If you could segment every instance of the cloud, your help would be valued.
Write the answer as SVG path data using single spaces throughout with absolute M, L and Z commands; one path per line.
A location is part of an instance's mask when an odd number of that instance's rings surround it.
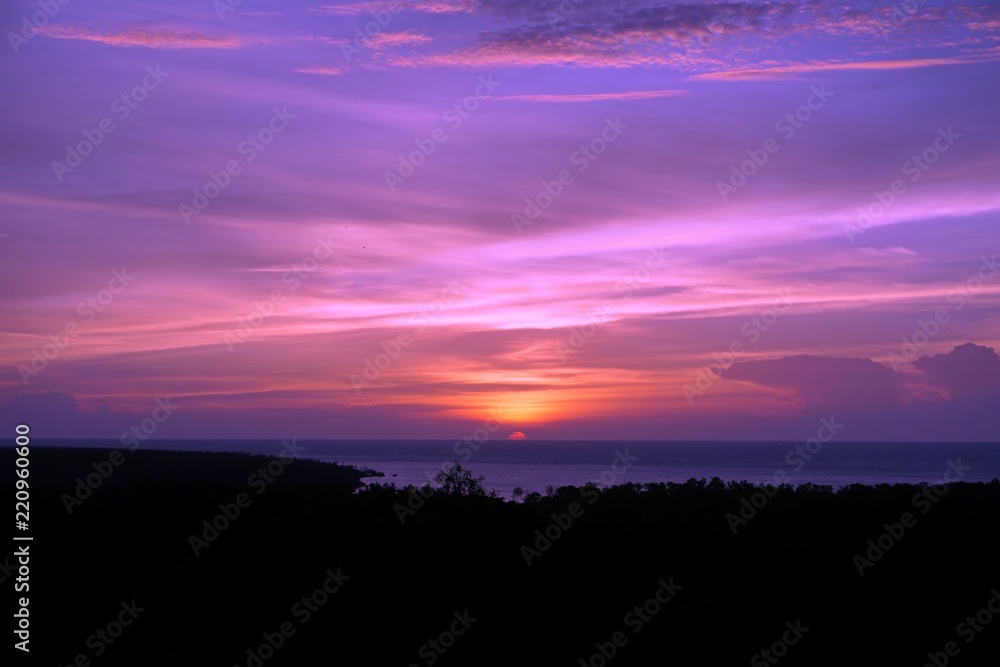
M 363 48 L 375 51 L 383 51 L 397 47 L 412 46 L 431 43 L 436 41 L 434 37 L 411 30 L 404 30 L 397 32 L 379 32 L 365 36 L 363 40 Z M 358 49 L 351 46 L 355 42 L 349 39 L 336 39 L 328 37 L 310 37 L 309 40 L 315 40 L 330 46 L 352 49 L 356 52 Z
M 63 416 L 75 415 L 77 411 L 77 402 L 74 397 L 63 393 L 50 391 L 41 393 L 18 394 L 10 397 L 3 406 L 3 413 L 11 415 L 17 414 L 26 421 L 30 421 L 36 418 L 41 412 Z
M 475 0 L 422 0 L 403 3 L 399 0 L 371 0 L 346 4 L 326 5 L 311 9 L 310 11 L 345 16 L 367 15 L 371 13 L 386 12 L 397 14 L 402 9 L 432 14 L 473 13 L 476 4 Z
M 35 438 L 60 437 L 86 438 L 93 437 L 107 437 L 121 433 L 136 416 L 120 412 L 113 412 L 98 403 L 98 410 L 83 411 L 75 396 L 60 392 L 48 391 L 40 393 L 27 393 L 11 395 L 0 407 L 0 427 L 12 433 L 16 424 L 28 424 Z
M 750 3 L 714 2 L 691 4 L 662 2 L 657 0 L 612 0 L 608 2 L 538 2 L 534 0 L 482 0 L 462 2 L 454 7 L 435 2 L 411 8 L 430 13 L 440 12 L 447 6 L 451 12 L 472 13 L 502 26 L 479 32 L 473 44 L 450 51 L 395 58 L 387 64 L 402 67 L 508 67 L 571 66 L 597 68 L 667 67 L 685 70 L 725 70 L 702 74 L 705 79 L 744 80 L 791 78 L 812 72 L 845 69 L 895 69 L 975 62 L 967 47 L 961 56 L 851 63 L 794 63 L 780 57 L 788 39 L 812 38 L 855 42 L 854 52 L 871 53 L 901 50 L 903 45 L 885 41 L 886 30 L 901 29 L 890 7 L 861 8 L 827 3 L 770 2 Z M 988 7 L 961 7 L 950 13 L 930 6 L 902 25 L 912 44 L 936 48 L 957 45 L 941 38 L 968 32 L 967 23 L 990 27 L 996 11 Z M 984 39 L 963 44 L 985 44 Z
M 769 3 L 759 6 L 722 4 L 648 6 L 644 3 L 570 3 L 572 11 L 559 11 L 560 5 L 542 5 L 532 2 L 483 2 L 476 5 L 476 10 L 517 25 L 479 33 L 475 44 L 447 53 L 437 53 L 395 58 L 389 64 L 402 67 L 522 67 L 571 65 L 592 68 L 623 68 L 641 66 L 664 66 L 688 68 L 699 62 L 722 63 L 705 52 L 704 46 L 726 34 L 750 30 L 761 24 L 761 17 L 768 14 L 788 15 L 794 5 Z M 699 51 L 696 58 L 687 52 L 692 50 Z
M 432 37 L 410 31 L 403 31 L 396 33 L 380 33 L 365 41 L 366 47 L 379 50 L 401 46 L 408 46 L 429 43 L 435 41 Z
M 827 410 L 852 410 L 878 408 L 891 408 L 899 405 L 904 393 L 900 385 L 900 377 L 890 369 L 867 358 L 846 358 L 797 355 L 778 359 L 750 361 L 736 364 L 723 373 L 726 379 L 742 381 L 790 392 L 799 406 Z
M 612 100 L 616 101 L 629 100 L 639 100 L 678 96 L 688 94 L 683 90 L 652 90 L 648 91 L 637 91 L 610 93 L 572 94 L 529 94 L 515 95 L 496 97 L 500 100 L 552 103 L 566 103 L 595 102 Z
M 983 58 L 956 57 L 958 58 L 935 58 L 877 61 L 843 62 L 819 62 L 797 63 L 763 68 L 732 70 L 700 74 L 689 78 L 696 80 L 713 80 L 752 81 L 770 79 L 788 79 L 817 72 L 858 70 L 879 71 L 968 64 L 978 62 L 982 62 Z
M 947 390 L 952 401 L 964 401 L 990 399 L 996 405 L 1000 405 L 1000 357 L 993 348 L 970 343 L 966 343 L 955 348 L 947 354 L 926 355 L 919 358 L 913 363 L 915 367 L 927 374 L 932 383 Z
M 374 0 L 372 1 L 358 2 L 349 4 L 333 5 L 325 5 L 311 9 L 312 12 L 348 16 L 360 15 L 375 11 L 385 11 L 387 8 L 387 3 Z
M 332 66 L 311 66 L 300 68 L 296 68 L 294 71 L 298 73 L 323 75 L 334 76 L 344 74 L 350 71 L 345 67 L 337 65 Z
M 986 20 L 988 21 L 971 22 L 967 24 L 968 28 L 975 30 L 982 30 L 995 31 L 1000 30 L 1000 20 Z
M 987 440 L 996 438 L 1000 430 L 1000 416 L 995 409 L 1000 403 L 1000 357 L 993 348 L 966 342 L 945 354 L 925 355 L 913 362 L 920 373 L 916 375 L 897 373 L 867 358 L 825 357 L 802 355 L 737 363 L 722 375 L 726 379 L 750 383 L 774 391 L 777 398 L 786 400 L 802 415 L 833 414 L 846 420 L 856 432 L 868 431 L 871 437 L 906 440 L 945 439 Z
M 896 246 L 881 248 L 876 248 L 868 246 L 859 248 L 859 253 L 873 257 L 886 258 L 914 257 L 919 255 L 912 250 L 904 247 Z
M 288 390 L 214 395 L 198 395 L 172 396 L 171 403 L 177 405 L 177 411 L 168 419 L 159 424 L 155 433 L 142 443 L 143 447 L 152 448 L 165 441 L 177 438 L 225 437 L 262 439 L 295 437 L 384 438 L 439 438 L 441 432 L 454 433 L 456 437 L 468 431 L 470 424 L 483 422 L 481 416 L 465 420 L 450 418 L 427 420 L 427 406 L 401 404 L 389 405 L 370 403 L 350 405 L 328 398 L 303 404 L 301 392 Z M 67 393 L 51 392 L 14 394 L 0 404 L 0 428 L 12 434 L 17 424 L 29 424 L 32 437 L 37 440 L 55 438 L 72 440 L 73 446 L 86 439 L 119 439 L 123 434 L 149 417 L 156 406 L 155 398 L 144 399 L 125 409 L 118 405 L 112 410 L 108 401 L 78 398 Z M 246 401 L 254 402 L 254 410 L 246 410 Z
M 192 30 L 160 28 L 142 29 L 138 28 L 119 32 L 101 33 L 85 27 L 68 25 L 49 25 L 39 29 L 40 34 L 50 38 L 89 41 L 120 47 L 144 47 L 154 49 L 239 49 L 257 42 L 261 40 L 226 35 L 208 34 Z
M 475 0 L 425 0 L 411 3 L 411 9 L 433 14 L 468 13 L 473 13 L 476 4 Z
M 530 43 L 501 42 L 485 45 L 477 45 L 451 53 L 433 53 L 418 55 L 394 56 L 387 58 L 387 64 L 398 67 L 416 68 L 433 67 L 503 67 L 512 68 L 571 65 L 590 68 L 627 68 L 637 66 L 670 65 L 672 61 L 669 55 L 632 53 L 611 46 L 591 43 L 583 39 L 562 38 Z

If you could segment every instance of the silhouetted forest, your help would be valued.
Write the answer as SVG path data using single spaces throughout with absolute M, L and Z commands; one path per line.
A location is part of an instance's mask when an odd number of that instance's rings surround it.
M 675 484 L 565 487 L 515 503 L 491 496 L 480 480 L 457 468 L 440 475 L 437 490 L 365 485 L 360 470 L 300 459 L 286 464 L 252 455 L 135 451 L 80 503 L 67 502 L 77 485 L 109 451 L 34 448 L 31 452 L 32 527 L 31 654 L 34 664 L 71 665 L 83 653 L 91 665 L 443 665 L 935 665 L 995 665 L 1000 651 L 1000 614 L 980 611 L 1000 605 L 1000 481 L 927 486 L 763 487 L 714 479 Z M 10 601 L 13 574 L 0 572 Z M 13 470 L 13 450 L 4 449 L 7 470 Z

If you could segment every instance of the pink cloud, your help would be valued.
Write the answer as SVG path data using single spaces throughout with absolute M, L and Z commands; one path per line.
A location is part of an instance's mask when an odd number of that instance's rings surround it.
M 433 14 L 446 13 L 473 13 L 475 6 L 474 0 L 426 0 L 419 2 L 415 2 L 410 7 L 415 10 Z
M 690 78 L 698 80 L 725 80 L 748 81 L 768 79 L 786 79 L 816 72 L 858 70 L 870 70 L 874 71 L 908 69 L 941 66 L 969 64 L 983 60 L 963 57 L 935 58 L 877 61 L 843 62 L 820 62 L 798 63 L 763 68 L 722 71 L 696 75 Z
M 345 67 L 337 65 L 331 66 L 317 66 L 319 65 L 300 68 L 297 68 L 293 71 L 300 73 L 334 76 L 343 74 L 349 72 L 349 69 Z
M 589 68 L 627 68 L 639 66 L 677 66 L 686 61 L 680 54 L 628 52 L 572 39 L 551 40 L 544 44 L 530 45 L 510 43 L 475 47 L 451 53 L 443 53 L 414 56 L 399 56 L 388 59 L 388 64 L 401 67 L 510 67 L 565 66 L 570 65 Z
M 651 90 L 649 91 L 638 91 L 607 93 L 579 94 L 530 94 L 503 96 L 496 98 L 500 100 L 553 103 L 567 103 L 590 102 L 613 100 L 633 100 L 652 99 L 685 95 L 688 91 L 678 90 Z
M 411 32 L 410 30 L 396 33 L 379 33 L 365 42 L 366 46 L 378 50 L 401 46 L 408 46 L 433 42 L 434 39 L 426 35 Z
M 338 5 L 324 5 L 311 10 L 318 13 L 325 13 L 338 15 L 351 16 L 363 14 L 373 11 L 383 11 L 387 9 L 387 3 L 375 0 L 369 1 Z
M 118 47 L 143 47 L 156 49 L 238 49 L 260 41 L 251 38 L 222 35 L 211 35 L 191 30 L 181 30 L 160 28 L 154 29 L 133 29 L 120 32 L 100 33 L 86 27 L 63 25 L 49 25 L 39 29 L 40 34 L 56 39 L 78 40 L 96 42 Z
M 385 0 L 372 0 L 348 4 L 326 5 L 311 10 L 316 12 L 347 16 L 353 16 L 367 14 L 371 12 L 379 12 L 388 11 L 394 13 L 399 13 L 398 11 L 392 12 L 394 8 L 404 9 L 433 14 L 472 13 L 474 8 L 474 0 L 427 0 L 404 4 L 400 1 L 392 2 Z

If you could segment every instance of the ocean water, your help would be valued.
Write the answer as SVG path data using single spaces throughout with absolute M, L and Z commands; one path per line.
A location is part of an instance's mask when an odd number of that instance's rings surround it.
M 548 486 L 581 485 L 591 481 L 606 485 L 628 482 L 682 482 L 692 479 L 719 477 L 724 481 L 774 482 L 776 471 L 783 471 L 792 485 L 808 483 L 841 487 L 851 484 L 933 483 L 943 479 L 946 471 L 954 479 L 957 464 L 970 469 L 962 472 L 964 481 L 989 481 L 1000 477 L 1000 443 L 884 443 L 830 442 L 811 453 L 799 442 L 506 441 L 488 441 L 477 448 L 449 440 L 392 441 L 370 440 L 297 440 L 303 458 L 342 463 L 383 472 L 384 477 L 369 478 L 371 482 L 423 485 L 444 467 L 456 462 L 485 479 L 484 485 L 509 499 L 514 487 L 545 493 Z M 182 451 L 228 451 L 275 455 L 283 450 L 281 440 L 150 440 L 143 448 Z M 34 441 L 39 445 L 120 447 L 117 441 Z

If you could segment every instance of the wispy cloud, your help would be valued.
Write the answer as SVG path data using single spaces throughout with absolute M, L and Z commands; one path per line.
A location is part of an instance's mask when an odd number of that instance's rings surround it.
M 333 5 L 325 5 L 311 9 L 312 12 L 349 16 L 361 15 L 373 12 L 392 11 L 390 4 L 394 6 L 398 5 L 404 9 L 426 13 L 437 14 L 473 13 L 475 4 L 473 0 L 426 0 L 414 2 L 408 2 L 405 7 L 402 2 L 391 3 L 385 0 L 366 0 L 361 2 Z
M 313 8 L 310 11 L 317 13 L 321 13 L 350 16 L 363 14 L 377 10 L 386 10 L 386 2 L 370 1 L 346 4 L 334 5 L 325 5 Z
M 581 103 L 590 102 L 652 99 L 679 96 L 687 94 L 685 90 L 651 90 L 649 91 L 636 91 L 605 93 L 575 94 L 529 94 L 502 96 L 495 99 L 501 100 L 548 103 Z
M 40 34 L 49 38 L 60 39 L 90 41 L 118 47 L 143 47 L 155 49 L 239 49 L 263 40 L 229 35 L 208 34 L 192 30 L 185 30 L 162 28 L 131 29 L 126 31 L 101 33 L 85 27 L 69 25 L 49 25 L 39 29 Z
M 680 54 L 628 51 L 611 45 L 567 38 L 540 43 L 502 43 L 478 45 L 455 52 L 391 56 L 385 60 L 390 65 L 409 68 L 446 67 L 477 68 L 488 67 L 529 68 L 542 66 L 620 69 L 635 67 L 667 67 L 688 68 L 687 58 Z
M 415 33 L 411 31 L 405 31 L 396 33 L 379 33 L 365 42 L 366 46 L 377 50 L 382 49 L 400 46 L 409 46 L 429 43 L 435 41 L 432 37 L 422 34 Z
M 798 63 L 764 68 L 744 69 L 705 73 L 689 77 L 698 80 L 740 80 L 747 81 L 769 79 L 787 79 L 817 72 L 859 70 L 870 70 L 874 71 L 908 69 L 967 64 L 983 61 L 985 58 L 961 57 L 935 58 L 877 61 L 843 62 L 818 62 Z
M 340 75 L 348 72 L 350 70 L 345 67 L 337 65 L 329 66 L 317 66 L 319 65 L 300 68 L 297 68 L 293 71 L 300 73 L 333 76 Z

